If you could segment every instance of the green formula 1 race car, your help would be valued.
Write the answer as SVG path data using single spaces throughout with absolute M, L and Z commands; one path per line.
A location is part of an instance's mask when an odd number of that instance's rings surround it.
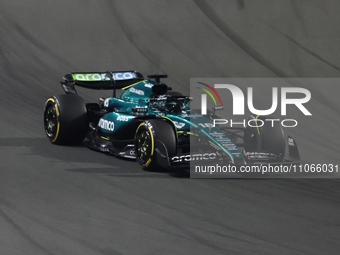
M 151 75 L 145 80 L 140 73 L 133 71 L 109 72 L 73 73 L 65 75 L 61 84 L 66 94 L 52 96 L 46 100 L 44 111 L 44 127 L 46 135 L 52 144 L 66 145 L 83 143 L 91 149 L 120 157 L 135 159 L 142 168 L 151 170 L 160 166 L 166 168 L 188 167 L 191 162 L 220 162 L 237 165 L 249 164 L 297 162 L 300 160 L 298 149 L 295 140 L 289 136 L 286 141 L 281 126 L 273 127 L 266 125 L 259 128 L 227 128 L 202 126 L 198 123 L 206 123 L 217 117 L 214 110 L 208 112 L 208 116 L 203 116 L 197 111 L 191 110 L 189 106 L 191 98 L 173 90 L 159 80 L 167 75 Z M 84 103 L 83 99 L 76 93 L 75 85 L 91 89 L 104 90 L 113 90 L 113 97 L 100 99 L 99 103 Z M 125 90 L 118 98 L 115 92 L 119 89 Z M 285 159 L 286 144 L 288 144 L 289 158 Z

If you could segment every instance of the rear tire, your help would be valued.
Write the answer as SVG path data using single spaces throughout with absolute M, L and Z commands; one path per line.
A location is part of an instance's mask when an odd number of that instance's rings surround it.
M 154 119 L 143 122 L 139 125 L 136 131 L 135 138 L 135 146 L 136 160 L 140 167 L 146 170 L 155 170 L 157 166 L 157 152 L 155 151 L 156 147 L 156 140 L 164 144 L 166 148 L 166 153 L 165 151 L 161 151 L 162 154 L 167 154 L 168 157 L 171 158 L 176 155 L 177 149 L 177 139 L 175 131 L 173 125 L 166 120 L 160 119 Z
M 88 117 L 86 107 L 81 97 L 77 95 L 69 94 L 62 94 L 64 95 L 53 96 L 48 99 L 45 104 L 44 115 L 44 126 L 45 132 L 47 136 L 51 143 L 61 145 L 73 145 L 80 144 L 84 139 L 88 130 Z

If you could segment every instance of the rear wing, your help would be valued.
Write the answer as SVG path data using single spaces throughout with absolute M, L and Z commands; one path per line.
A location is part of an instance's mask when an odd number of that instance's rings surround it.
M 75 87 L 75 85 L 86 88 L 90 89 L 101 90 L 112 90 L 121 89 L 125 87 L 133 84 L 140 81 L 144 80 L 143 75 L 138 72 L 134 71 L 110 71 L 106 72 L 78 72 L 66 74 L 63 78 L 65 80 L 61 82 L 62 87 L 66 94 L 77 94 Z

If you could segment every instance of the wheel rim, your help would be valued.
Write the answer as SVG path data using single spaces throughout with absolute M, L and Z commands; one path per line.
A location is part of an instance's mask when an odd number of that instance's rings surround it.
M 149 159 L 152 155 L 151 156 L 152 151 L 152 147 L 151 142 L 152 144 L 152 139 L 149 130 L 148 130 L 143 129 L 140 133 L 139 132 L 136 138 L 137 148 L 137 160 L 143 164 L 145 164 Z
M 48 137 L 52 138 L 56 136 L 57 130 L 58 120 L 55 107 L 53 104 L 49 103 L 48 104 L 45 109 L 44 119 L 44 123 L 45 131 Z

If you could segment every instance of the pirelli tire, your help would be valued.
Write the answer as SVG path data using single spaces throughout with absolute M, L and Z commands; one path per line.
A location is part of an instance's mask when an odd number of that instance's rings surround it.
M 157 158 L 159 156 L 156 149 L 163 155 L 171 158 L 175 156 L 177 151 L 177 138 L 174 125 L 165 119 L 151 119 L 153 120 L 148 120 L 141 123 L 136 130 L 135 137 L 135 146 L 136 160 L 140 167 L 146 170 L 153 171 L 158 167 Z M 158 149 L 157 144 L 160 145 Z
M 88 130 L 88 116 L 85 104 L 80 96 L 71 94 L 61 94 L 63 95 L 52 96 L 48 98 L 45 104 L 44 113 L 44 126 L 45 132 L 48 138 L 52 144 L 63 145 L 74 145 L 81 144 L 85 137 Z
M 277 155 L 279 161 L 282 161 L 284 159 L 286 142 L 285 141 L 284 131 L 283 131 L 282 127 L 278 121 L 270 122 L 272 121 L 266 121 L 266 119 L 278 119 L 273 116 L 259 116 L 255 117 L 251 116 L 248 120 L 252 120 L 252 127 L 247 126 L 245 134 L 245 150 L 250 151 L 255 150 L 268 152 Z M 258 127 L 253 127 L 255 126 L 260 126 Z

